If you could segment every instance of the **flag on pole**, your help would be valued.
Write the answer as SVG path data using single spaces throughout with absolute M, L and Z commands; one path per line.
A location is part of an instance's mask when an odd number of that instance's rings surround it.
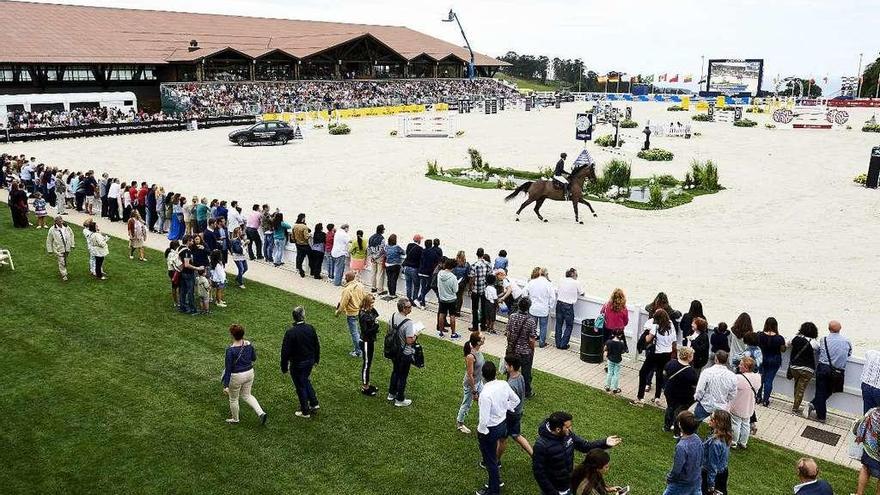
M 658 82 L 665 82 L 667 79 L 667 74 L 665 73 L 658 75 Z
M 675 75 L 670 78 L 669 78 L 668 82 L 679 82 L 679 76 L 680 75 L 676 74 Z
M 654 74 L 649 74 L 651 75 L 647 75 L 642 78 L 642 82 L 647 83 L 653 83 L 654 81 Z
M 683 82 L 687 83 L 693 81 L 693 76 L 692 74 L 688 74 L 684 76 L 684 78 Z

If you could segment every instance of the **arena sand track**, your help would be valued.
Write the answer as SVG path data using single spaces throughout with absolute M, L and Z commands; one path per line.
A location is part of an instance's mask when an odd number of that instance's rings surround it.
M 670 173 L 682 179 L 692 158 L 714 159 L 726 190 L 672 210 L 642 211 L 606 203 L 593 203 L 599 218 L 585 217 L 585 225 L 575 225 L 570 204 L 545 203 L 542 212 L 551 222 L 542 225 L 528 208 L 516 224 L 513 214 L 521 199 L 505 205 L 503 191 L 470 189 L 423 178 L 426 160 L 437 159 L 444 168 L 467 166 L 467 148 L 476 147 L 493 166 L 533 169 L 554 164 L 559 151 L 569 152 L 569 166 L 582 145 L 574 140 L 574 117 L 585 105 L 569 103 L 560 110 L 548 109 L 537 112 L 508 111 L 497 115 L 452 116 L 465 134 L 456 139 L 391 137 L 388 132 L 397 128 L 397 117 L 353 119 L 349 136 L 329 136 L 325 130 L 305 129 L 305 140 L 287 145 L 239 148 L 226 140 L 230 128 L 4 145 L 0 151 L 38 156 L 41 161 L 64 168 L 106 170 L 124 179 L 145 179 L 186 194 L 239 200 L 244 205 L 267 202 L 280 207 L 291 221 L 297 212 L 306 212 L 308 221 L 345 221 L 369 234 L 380 221 L 404 240 L 416 232 L 442 239 L 445 250 L 487 248 L 493 257 L 501 247 L 509 251 L 513 276 L 526 278 L 533 265 L 547 266 L 557 280 L 568 266 L 578 267 L 589 294 L 604 297 L 615 287 L 624 287 L 631 303 L 646 305 L 659 290 L 667 291 L 675 307 L 685 310 L 691 298 L 701 299 L 710 322 L 732 321 L 745 309 L 759 326 L 768 315 L 778 318 L 783 335 L 791 336 L 802 321 L 813 320 L 822 328 L 828 319 L 840 319 L 848 336 L 862 349 L 879 346 L 880 340 L 875 332 L 880 234 L 880 193 L 853 185 L 852 177 L 865 171 L 871 146 L 879 144 L 876 135 L 858 131 L 870 111 L 851 110 L 852 131 L 764 129 L 770 117 L 746 115 L 761 122 L 757 128 L 736 128 L 724 123 L 692 123 L 700 138 L 653 138 L 652 144 L 676 152 L 673 162 L 653 163 L 633 158 L 634 176 Z M 632 157 L 643 139 L 640 131 L 645 122 L 689 121 L 691 113 L 665 112 L 666 104 L 642 103 L 632 105 L 639 128 L 624 131 L 630 138 L 624 149 Z M 590 144 L 589 148 L 600 165 L 613 157 Z

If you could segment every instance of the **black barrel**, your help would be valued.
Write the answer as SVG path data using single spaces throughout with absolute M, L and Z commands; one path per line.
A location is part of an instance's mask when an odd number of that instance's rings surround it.
M 872 148 L 872 152 L 867 175 L 866 187 L 871 188 L 878 188 L 878 184 L 880 184 L 880 146 Z
M 595 328 L 595 319 L 586 319 L 582 321 L 581 332 L 580 355 L 581 361 L 594 364 L 602 363 L 603 359 L 603 349 L 604 345 L 602 332 Z

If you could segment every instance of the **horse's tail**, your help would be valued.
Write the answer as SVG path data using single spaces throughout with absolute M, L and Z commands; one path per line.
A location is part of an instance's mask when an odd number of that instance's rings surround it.
M 518 187 L 509 195 L 504 198 L 504 202 L 508 202 L 515 198 L 519 193 L 526 192 L 530 188 L 533 183 L 532 181 L 527 181 L 522 184 Z

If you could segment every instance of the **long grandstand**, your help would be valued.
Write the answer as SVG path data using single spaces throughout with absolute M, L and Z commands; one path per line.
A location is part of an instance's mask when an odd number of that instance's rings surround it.
M 165 83 L 217 81 L 274 81 L 368 79 L 461 78 L 466 76 L 470 55 L 467 49 L 402 26 L 370 25 L 252 17 L 17 2 L 0 2 L 0 18 L 15 21 L 5 23 L 0 35 L 0 94 L 130 91 L 137 96 L 139 107 L 157 111 L 160 106 L 160 84 Z M 477 76 L 491 76 L 506 63 L 486 55 L 473 53 Z

